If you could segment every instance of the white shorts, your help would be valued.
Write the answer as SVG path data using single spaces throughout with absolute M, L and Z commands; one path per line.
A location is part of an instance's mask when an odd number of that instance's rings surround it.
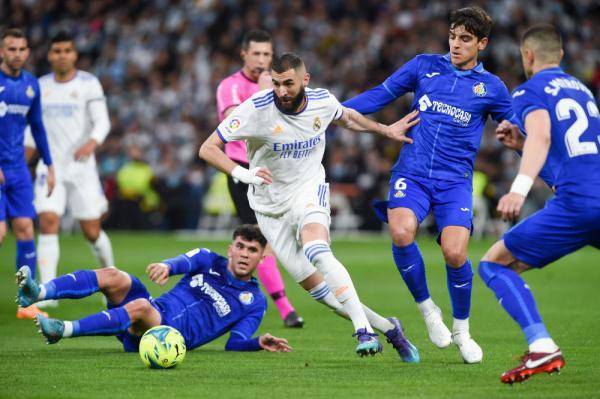
M 300 236 L 303 226 L 310 223 L 318 223 L 324 226 L 329 230 L 330 224 L 329 191 L 328 184 L 322 184 L 314 190 L 314 196 L 311 190 L 303 195 L 299 195 L 291 209 L 283 215 L 275 217 L 266 215 L 256 212 L 256 217 L 261 231 L 269 243 L 277 257 L 287 271 L 296 282 L 301 282 L 317 271 L 304 254 Z
M 108 203 L 101 186 L 98 174 L 95 167 L 83 167 L 71 172 L 68 177 L 58 178 L 54 189 L 50 197 L 47 197 L 47 190 L 46 172 L 38 170 L 35 183 L 35 196 L 34 205 L 38 214 L 45 212 L 53 212 L 60 216 L 64 215 L 67 205 L 72 216 L 78 220 L 90 220 L 99 219 L 108 209 Z

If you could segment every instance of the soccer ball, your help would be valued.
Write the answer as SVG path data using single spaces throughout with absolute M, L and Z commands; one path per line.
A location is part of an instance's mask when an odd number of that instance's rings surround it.
M 158 369 L 172 368 L 179 364 L 184 360 L 186 352 L 185 339 L 177 329 L 167 326 L 162 325 L 154 327 L 145 332 L 141 339 L 139 347 L 139 353 L 142 360 L 147 367 Z

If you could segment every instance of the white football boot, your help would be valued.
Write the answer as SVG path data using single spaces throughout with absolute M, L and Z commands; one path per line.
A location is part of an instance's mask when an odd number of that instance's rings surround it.
M 468 331 L 456 331 L 452 333 L 452 341 L 456 344 L 465 363 L 469 364 L 478 363 L 482 361 L 483 356 L 483 352 L 481 348 L 471 337 Z
M 440 348 L 446 348 L 452 344 L 452 335 L 450 331 L 444 323 L 442 317 L 441 310 L 435 304 L 433 310 L 423 315 L 424 319 L 428 332 L 429 337 L 431 341 L 435 345 Z

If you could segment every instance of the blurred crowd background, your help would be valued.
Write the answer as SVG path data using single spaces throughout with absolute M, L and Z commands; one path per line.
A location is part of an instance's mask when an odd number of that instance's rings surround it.
M 28 35 L 32 52 L 27 69 L 39 76 L 49 71 L 46 56 L 49 37 L 59 29 L 73 33 L 80 55 L 78 66 L 99 76 L 108 100 L 112 129 L 97 155 L 100 173 L 111 208 L 106 223 L 109 228 L 179 229 L 220 228 L 236 221 L 223 177 L 197 159 L 198 147 L 217 125 L 215 91 L 219 81 L 240 68 L 239 46 L 243 33 L 252 28 L 266 29 L 273 35 L 276 52 L 295 51 L 303 57 L 312 75 L 312 87 L 326 87 L 342 101 L 378 83 L 418 53 L 447 53 L 448 16 L 451 9 L 475 3 L 459 1 L 299 0 L 280 1 L 176 0 L 1 0 L 0 25 L 21 27 Z M 598 97 L 600 93 L 600 4 L 597 0 L 480 1 L 476 3 L 488 11 L 494 20 L 490 43 L 482 58 L 486 69 L 500 76 L 510 90 L 524 81 L 518 48 L 521 31 L 537 21 L 558 25 L 565 41 L 564 69 L 582 80 Z M 337 230 L 379 230 L 383 228 L 370 209 L 372 199 L 387 197 L 389 170 L 400 149 L 394 144 L 365 134 L 357 135 L 330 127 L 328 148 L 324 162 L 332 186 L 333 224 Z M 496 142 L 493 134 L 494 122 L 489 122 L 483 139 L 474 184 L 477 234 L 496 234 L 504 227 L 495 221 L 494 207 L 516 173 L 519 158 Z M 412 97 L 406 96 L 373 117 L 389 124 L 408 112 Z M 529 200 L 527 213 L 539 208 L 551 192 L 539 184 Z

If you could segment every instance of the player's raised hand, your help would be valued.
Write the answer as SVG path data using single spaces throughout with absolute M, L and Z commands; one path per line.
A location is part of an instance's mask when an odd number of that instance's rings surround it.
M 515 220 L 518 218 L 526 197 L 521 194 L 514 192 L 510 192 L 501 198 L 497 207 L 497 211 L 501 214 L 503 220 L 507 221 L 511 220 Z
M 285 338 L 281 338 L 275 337 L 267 333 L 260 336 L 259 341 L 261 348 L 269 352 L 291 352 L 292 349 L 288 342 Z
M 231 172 L 231 177 L 246 184 L 259 185 L 268 184 L 272 184 L 272 174 L 270 170 L 266 168 L 260 167 L 255 167 L 250 170 L 238 165 Z
M 152 263 L 148 265 L 146 271 L 151 281 L 161 286 L 165 285 L 169 278 L 169 266 L 163 263 Z
M 85 143 L 75 152 L 74 157 L 76 161 L 84 161 L 94 154 L 94 152 L 98 144 L 95 139 L 90 139 Z
M 419 110 L 414 110 L 401 119 L 391 125 L 388 126 L 388 137 L 398 141 L 407 143 L 411 143 L 414 141 L 410 138 L 406 137 L 406 133 L 421 120 L 417 117 L 419 113 Z
M 50 197 L 55 187 L 56 181 L 55 176 L 54 167 L 55 166 L 51 165 L 48 168 L 48 172 L 46 177 L 46 181 L 48 190 L 47 193 L 47 197 Z
M 510 149 L 522 151 L 525 140 L 525 137 L 521 133 L 519 128 L 514 124 L 507 120 L 503 120 L 497 127 L 495 131 L 497 139 L 506 147 Z

